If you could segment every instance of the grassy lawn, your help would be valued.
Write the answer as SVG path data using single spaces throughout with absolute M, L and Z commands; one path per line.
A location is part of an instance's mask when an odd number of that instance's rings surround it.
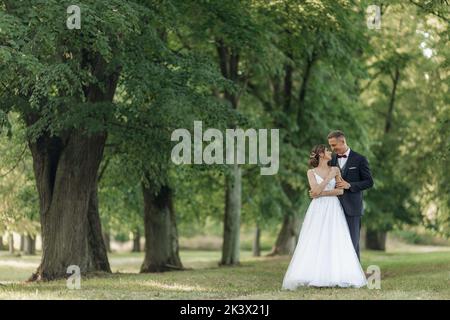
M 143 254 L 112 254 L 110 260 L 114 274 L 93 278 L 82 278 L 81 290 L 67 290 L 65 281 L 58 281 L 47 283 L 24 283 L 39 262 L 39 256 L 12 257 L 0 252 L 0 299 L 420 299 L 450 299 L 450 251 L 422 252 L 382 252 L 364 251 L 362 257 L 364 270 L 370 265 L 378 265 L 381 270 L 381 290 L 359 289 L 319 288 L 302 288 L 295 291 L 283 291 L 279 289 L 290 259 L 288 256 L 280 257 L 252 257 L 250 251 L 242 251 L 241 256 L 241 267 L 218 267 L 217 263 L 220 257 L 220 251 L 185 250 L 180 253 L 184 265 L 192 270 L 152 274 L 137 274 L 143 258 Z

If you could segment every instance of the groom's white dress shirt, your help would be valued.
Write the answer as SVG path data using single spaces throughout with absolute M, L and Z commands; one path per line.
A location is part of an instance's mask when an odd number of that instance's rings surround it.
M 343 154 L 347 156 L 346 158 L 343 157 L 341 158 L 336 159 L 338 160 L 339 167 L 342 169 L 345 165 L 348 159 L 349 154 L 350 152 L 350 148 L 348 148 L 346 152 Z

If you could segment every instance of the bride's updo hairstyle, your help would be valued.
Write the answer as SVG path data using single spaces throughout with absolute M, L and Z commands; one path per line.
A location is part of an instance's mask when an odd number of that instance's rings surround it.
M 316 145 L 312 150 L 310 154 L 309 162 L 310 166 L 314 167 L 314 168 L 318 166 L 319 165 L 320 155 L 320 154 L 325 153 L 325 151 L 327 147 L 323 144 L 318 144 L 320 145 Z

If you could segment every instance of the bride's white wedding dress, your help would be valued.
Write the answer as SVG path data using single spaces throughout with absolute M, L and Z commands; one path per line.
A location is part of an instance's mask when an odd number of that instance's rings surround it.
M 353 246 L 345 216 L 341 205 L 337 196 L 324 196 L 312 200 L 306 213 L 298 241 L 283 281 L 282 289 L 293 290 L 300 286 L 335 287 L 361 287 L 366 285 L 367 281 Z M 336 180 L 332 179 L 323 190 L 329 191 L 335 188 Z M 321 183 L 323 179 L 313 170 L 317 183 Z

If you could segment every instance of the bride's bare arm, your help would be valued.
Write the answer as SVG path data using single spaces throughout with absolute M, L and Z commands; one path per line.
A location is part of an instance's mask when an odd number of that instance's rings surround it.
M 340 188 L 335 188 L 335 189 L 327 191 L 323 191 L 320 193 L 318 197 L 327 196 L 335 196 L 342 195 L 344 193 L 344 189 Z
M 319 184 L 318 184 L 314 175 L 314 173 L 312 170 L 308 170 L 307 174 L 311 192 L 312 195 L 319 195 L 324 189 L 328 183 L 333 177 L 329 175 Z
M 341 195 L 344 193 L 344 189 L 340 188 L 335 188 L 335 189 L 328 191 L 322 191 L 319 196 L 336 196 Z M 336 177 L 335 175 L 336 182 L 342 181 L 341 173 L 339 169 L 338 170 L 336 166 Z
M 341 195 L 345 192 L 344 191 L 343 189 L 336 188 L 332 190 L 326 191 L 323 190 L 324 188 L 322 190 L 320 193 L 316 193 L 311 189 L 310 195 L 314 198 L 325 196 L 336 196 Z M 341 176 L 340 171 L 337 167 L 333 167 L 333 171 L 334 170 L 331 176 L 327 182 L 333 178 L 333 177 L 336 178 L 336 181 L 342 179 Z M 314 176 L 313 177 L 315 180 Z

